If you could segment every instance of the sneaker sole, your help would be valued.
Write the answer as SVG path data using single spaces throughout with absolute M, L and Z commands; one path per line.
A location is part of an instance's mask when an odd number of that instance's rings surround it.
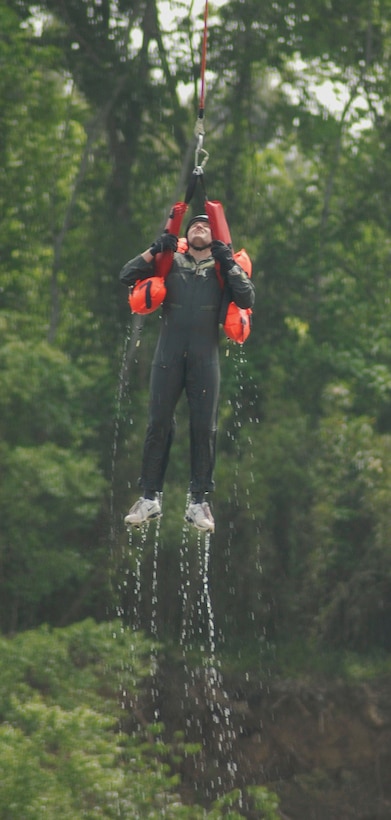
M 202 527 L 198 525 L 194 522 L 192 518 L 185 516 L 184 520 L 191 524 L 198 530 L 201 532 L 209 532 L 214 533 L 215 529 L 214 525 L 210 525 L 206 527 Z
M 124 522 L 127 528 L 133 527 L 134 528 L 140 529 L 144 524 L 148 524 L 149 522 L 162 516 L 162 515 L 161 511 L 160 513 L 155 513 L 151 515 L 146 519 L 141 522 L 135 522 L 127 521 L 125 517 Z

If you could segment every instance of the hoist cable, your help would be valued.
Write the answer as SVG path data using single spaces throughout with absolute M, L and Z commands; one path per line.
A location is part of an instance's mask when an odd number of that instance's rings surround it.
M 206 64 L 207 46 L 208 24 L 208 0 L 205 1 L 204 15 L 204 19 L 203 40 L 202 45 L 201 68 L 201 86 L 199 106 L 199 112 L 198 116 L 201 120 L 204 116 L 205 100 L 205 80 Z

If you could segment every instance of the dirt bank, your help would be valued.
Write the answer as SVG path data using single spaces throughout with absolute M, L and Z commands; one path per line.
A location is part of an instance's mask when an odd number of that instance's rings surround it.
M 191 672 L 186 668 L 163 663 L 150 690 L 146 689 L 141 707 L 144 719 L 152 721 L 157 714 L 165 727 L 165 738 L 170 741 L 181 731 L 187 741 L 201 743 L 201 754 L 186 756 L 180 767 L 183 800 L 208 806 L 215 796 L 236 787 L 262 784 L 279 794 L 281 819 L 287 820 L 391 820 L 391 676 L 362 683 L 350 683 L 340 680 L 328 681 L 259 679 L 256 675 L 236 676 L 223 679 L 213 671 L 198 668 Z M 247 817 L 253 817 L 249 808 Z

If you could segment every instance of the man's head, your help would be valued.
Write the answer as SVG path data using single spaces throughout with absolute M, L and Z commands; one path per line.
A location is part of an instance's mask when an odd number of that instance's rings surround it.
M 204 250 L 211 246 L 212 236 L 208 216 L 205 214 L 201 214 L 190 219 L 186 229 L 186 236 L 189 246 L 195 250 Z

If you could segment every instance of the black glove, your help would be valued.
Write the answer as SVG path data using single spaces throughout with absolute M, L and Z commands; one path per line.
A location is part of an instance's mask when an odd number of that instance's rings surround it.
M 178 237 L 173 234 L 165 233 L 151 245 L 150 252 L 153 257 L 157 254 L 166 251 L 170 251 L 175 252 L 177 249 L 178 241 Z
M 232 250 L 230 246 L 219 240 L 213 240 L 211 244 L 211 252 L 214 259 L 220 263 L 223 272 L 229 271 L 235 264 L 234 260 L 232 256 Z

